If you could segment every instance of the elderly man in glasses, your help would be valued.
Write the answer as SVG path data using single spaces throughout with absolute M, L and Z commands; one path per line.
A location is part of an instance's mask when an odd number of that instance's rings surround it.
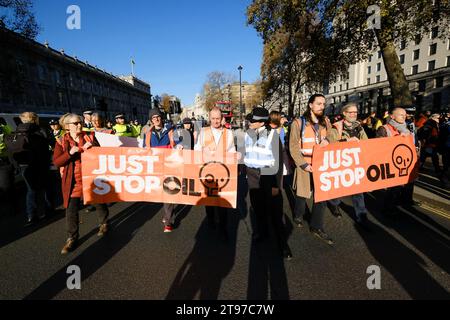
M 369 138 L 358 120 L 358 109 L 357 105 L 353 103 L 349 103 L 342 108 L 343 119 L 334 123 L 328 135 L 328 140 L 332 143 L 350 141 L 366 140 Z M 368 226 L 367 212 L 364 199 L 364 193 L 352 195 L 353 206 L 356 214 L 356 222 L 360 225 L 367 228 Z M 342 199 L 333 199 L 328 202 L 331 211 L 334 216 L 340 218 L 342 215 L 339 209 L 339 205 Z

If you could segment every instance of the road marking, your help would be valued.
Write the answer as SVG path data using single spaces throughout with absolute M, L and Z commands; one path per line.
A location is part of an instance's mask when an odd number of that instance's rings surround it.
M 438 209 L 436 209 L 425 204 L 420 204 L 420 208 L 421 207 L 430 212 L 445 218 L 450 220 L 450 214 L 449 214 L 444 211 L 442 211 Z

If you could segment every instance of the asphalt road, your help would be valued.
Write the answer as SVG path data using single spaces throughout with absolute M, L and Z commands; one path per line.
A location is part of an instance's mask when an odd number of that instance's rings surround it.
M 327 211 L 324 227 L 336 243 L 330 246 L 313 237 L 306 228 L 299 229 L 291 223 L 290 209 L 286 197 L 284 209 L 293 259 L 287 262 L 281 257 L 272 239 L 255 245 L 251 240 L 252 220 L 249 214 L 229 213 L 228 242 L 224 242 L 206 223 L 204 209 L 200 207 L 179 207 L 178 227 L 170 234 L 163 234 L 162 205 L 143 203 L 117 203 L 111 207 L 111 233 L 103 238 L 97 238 L 96 213 L 82 213 L 81 243 L 76 252 L 61 257 L 60 252 L 65 240 L 65 219 L 62 211 L 31 228 L 23 228 L 23 217 L 19 215 L 3 217 L 0 222 L 0 299 L 165 299 L 250 300 L 361 299 L 450 299 L 450 211 L 447 201 L 437 202 L 420 194 L 421 206 L 404 211 L 397 218 L 386 218 L 380 208 L 382 193 L 366 194 L 366 201 L 370 216 L 371 226 L 369 232 L 354 225 L 351 200 L 347 198 L 342 206 L 344 217 L 338 220 Z M 80 290 L 68 290 L 66 283 L 69 276 L 66 269 L 72 265 L 80 266 L 82 281 Z M 379 265 L 381 289 L 369 290 L 367 268 Z

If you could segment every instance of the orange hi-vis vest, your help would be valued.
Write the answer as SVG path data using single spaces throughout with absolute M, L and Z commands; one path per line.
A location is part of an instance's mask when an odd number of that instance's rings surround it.
M 400 134 L 400 133 L 396 128 L 389 124 L 387 124 L 383 126 L 386 130 L 387 134 L 387 137 L 392 137 L 399 136 Z
M 228 143 L 227 139 L 228 133 L 228 129 L 224 128 L 221 130 L 223 130 L 218 144 L 216 144 L 213 133 L 211 127 L 208 127 L 204 129 L 204 134 L 203 139 L 202 148 L 208 148 L 209 150 L 214 152 L 218 151 L 224 152 L 221 154 L 225 154 L 227 151 L 227 147 Z
M 301 152 L 306 162 L 310 165 L 312 164 L 312 158 L 314 146 L 320 144 L 326 137 L 327 133 L 327 129 L 323 127 L 319 126 L 319 132 L 316 132 L 313 125 L 305 123 L 303 125 L 301 122 L 306 120 L 303 117 L 302 120 L 298 119 L 299 125 L 301 132 L 301 138 L 299 142 L 300 146 Z

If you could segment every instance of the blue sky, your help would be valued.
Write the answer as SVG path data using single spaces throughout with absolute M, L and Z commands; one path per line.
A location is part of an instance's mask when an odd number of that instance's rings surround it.
M 192 104 L 196 93 L 199 93 L 208 73 L 214 71 L 221 71 L 238 75 L 237 67 L 241 64 L 244 68 L 242 75 L 243 81 L 253 82 L 259 78 L 262 49 L 262 41 L 252 27 L 246 27 L 245 11 L 251 0 L 130 0 L 126 1 L 86 0 L 34 0 L 34 10 L 42 30 L 36 40 L 42 43 L 48 41 L 51 47 L 58 50 L 64 48 L 67 55 L 76 56 L 80 59 L 116 75 L 131 73 L 130 58 L 134 57 L 136 76 L 151 84 L 153 94 L 169 93 L 180 97 L 183 104 Z M 81 10 L 81 30 L 67 30 L 66 21 L 69 16 L 66 12 L 69 5 L 78 5 Z

